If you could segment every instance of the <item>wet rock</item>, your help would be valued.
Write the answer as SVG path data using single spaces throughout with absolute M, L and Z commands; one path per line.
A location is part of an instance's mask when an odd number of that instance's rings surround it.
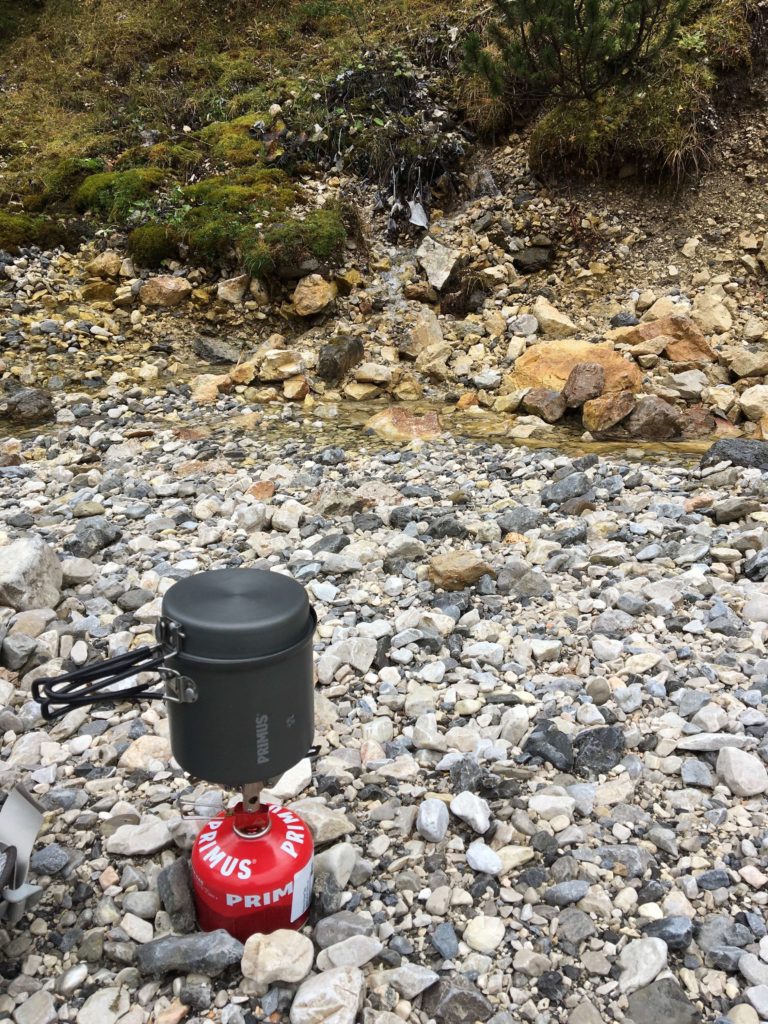
M 332 383 L 338 383 L 353 367 L 362 362 L 364 355 L 364 349 L 362 341 L 359 337 L 338 337 L 320 348 L 317 367 L 317 376 L 322 380 Z
M 190 973 L 195 972 L 215 977 L 234 964 L 239 964 L 245 951 L 243 945 L 223 930 L 184 936 L 165 936 L 142 945 L 137 949 L 136 966 L 142 975 L 160 976 L 170 972 Z
M 0 403 L 0 411 L 5 419 L 13 423 L 34 425 L 47 422 L 55 419 L 55 410 L 50 393 L 40 388 L 22 388 L 5 396 Z
M 293 294 L 294 309 L 297 315 L 303 317 L 308 317 L 316 315 L 324 311 L 336 299 L 337 289 L 335 284 L 327 281 L 319 274 L 311 274 L 299 281 Z
M 393 406 L 376 414 L 367 421 L 366 428 L 375 432 L 378 436 L 391 441 L 407 441 L 415 439 L 430 440 L 439 437 L 442 433 L 442 428 L 437 414 L 432 411 L 421 416 L 397 406 Z
M 51 547 L 38 534 L 30 534 L 0 548 L 0 605 L 22 611 L 33 608 L 54 608 L 59 601 L 63 575 L 59 559 Z
M 522 403 L 523 409 L 528 413 L 538 416 L 548 423 L 555 423 L 564 415 L 566 408 L 566 401 L 560 393 L 547 388 L 533 388 L 525 394 Z

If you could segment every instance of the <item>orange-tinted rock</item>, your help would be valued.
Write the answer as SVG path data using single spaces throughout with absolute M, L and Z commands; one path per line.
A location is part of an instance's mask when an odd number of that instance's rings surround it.
M 478 404 L 477 392 L 467 392 L 461 395 L 456 405 L 457 410 L 463 410 Z
M 441 435 L 442 429 L 437 413 L 429 412 L 423 415 L 419 415 L 401 407 L 394 406 L 377 413 L 368 420 L 365 426 L 373 431 L 379 436 L 386 440 L 401 441 L 409 441 L 414 439 L 431 440 L 435 439 Z
M 483 575 L 495 575 L 494 571 L 482 558 L 479 554 L 471 551 L 456 551 L 441 555 L 435 556 L 430 562 L 428 575 L 431 582 L 436 586 L 449 591 L 461 590 L 478 582 Z
M 270 499 L 274 494 L 276 489 L 273 481 L 264 480 L 256 482 L 249 487 L 246 493 L 254 497 L 258 500 L 263 501 Z
M 642 385 L 642 373 L 635 363 L 627 360 L 613 349 L 611 344 L 592 344 L 584 340 L 564 339 L 532 345 L 517 359 L 512 373 L 505 381 L 506 391 L 512 391 L 519 387 L 544 387 L 559 391 L 563 389 L 571 373 L 579 363 L 597 363 L 603 368 L 605 375 L 605 392 L 638 391 Z
M 161 275 L 145 281 L 140 290 L 140 301 L 146 305 L 154 307 L 175 307 L 187 299 L 192 294 L 192 286 L 185 278 L 168 275 Z
M 623 343 L 634 345 L 663 337 L 669 338 L 663 350 L 667 357 L 674 362 L 716 362 L 716 356 L 699 327 L 687 315 L 675 314 L 647 323 L 643 323 L 629 330 L 622 338 Z
M 633 393 L 624 391 L 614 394 L 607 394 L 587 402 L 583 405 L 582 414 L 583 424 L 586 429 L 593 433 L 600 433 L 610 429 L 618 424 L 632 412 L 636 404 L 636 399 Z

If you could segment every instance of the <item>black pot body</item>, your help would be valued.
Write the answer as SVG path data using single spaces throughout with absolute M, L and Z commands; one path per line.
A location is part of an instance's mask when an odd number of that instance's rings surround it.
M 301 585 L 288 577 L 253 569 L 207 571 L 175 584 L 163 598 L 163 625 L 176 637 L 175 650 L 166 660 L 166 667 L 183 678 L 166 682 L 166 694 L 184 694 L 180 703 L 167 699 L 171 747 L 179 766 L 193 777 L 231 787 L 267 780 L 283 773 L 306 756 L 314 737 L 313 638 L 317 618 Z
M 283 773 L 306 756 L 314 738 L 313 635 L 315 617 L 305 639 L 289 650 L 267 658 L 225 662 L 208 662 L 180 654 L 168 660 L 167 667 L 192 680 L 198 698 L 192 703 L 167 703 L 171 746 L 174 757 L 182 769 L 194 777 L 230 787 L 266 780 Z

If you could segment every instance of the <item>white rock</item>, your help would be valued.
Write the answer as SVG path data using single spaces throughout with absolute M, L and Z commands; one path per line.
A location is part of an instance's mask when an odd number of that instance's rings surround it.
M 7 606 L 19 611 L 35 608 L 55 608 L 59 601 L 63 576 L 61 564 L 54 550 L 37 534 L 30 534 L 0 548 L 0 606 Z
M 462 936 L 465 943 L 478 952 L 490 954 L 501 944 L 505 933 L 505 926 L 502 918 L 479 915 L 470 920 Z
M 314 874 L 317 879 L 328 875 L 332 876 L 341 888 L 345 888 L 352 874 L 357 858 L 357 851 L 351 843 L 339 843 L 317 854 L 314 859 Z M 331 966 L 342 966 L 342 964 L 335 964 Z
M 420 965 L 406 962 L 394 969 L 377 973 L 372 980 L 375 985 L 391 985 L 403 998 L 411 1000 L 439 980 L 439 975 L 434 971 Z
M 449 821 L 449 814 L 447 806 L 442 800 L 435 798 L 428 798 L 421 803 L 418 810 L 416 821 L 416 828 L 420 835 L 429 842 L 436 843 L 441 841 L 447 832 Z
M 314 947 L 312 941 L 302 933 L 287 929 L 281 929 L 269 934 L 254 934 L 246 941 L 241 964 L 241 971 L 244 976 L 256 982 L 257 986 L 268 986 L 274 982 L 298 983 L 304 980 L 311 970 L 314 958 Z
M 78 1024 L 113 1024 L 129 1010 L 130 1002 L 127 990 L 123 988 L 108 987 L 97 990 L 87 999 L 77 1014 L 76 1020 Z
M 543 820 L 551 820 L 561 815 L 565 815 L 569 821 L 572 820 L 576 802 L 573 798 L 564 793 L 563 794 L 537 793 L 529 799 L 528 809 Z
M 270 788 L 262 792 L 262 801 L 281 803 L 295 798 L 310 785 L 312 777 L 312 766 L 309 758 L 304 758 L 282 774 L 275 784 Z
M 749 797 L 761 794 L 768 790 L 768 772 L 762 761 L 753 754 L 734 748 L 722 748 L 717 756 L 716 770 L 719 777 L 728 787 L 735 796 Z
M 294 802 L 289 805 L 306 823 L 311 832 L 316 845 L 330 842 L 354 831 L 354 826 L 342 812 L 328 807 L 322 797 L 314 797 Z
M 353 1024 L 361 1007 L 364 993 L 364 976 L 358 968 L 348 967 L 338 967 L 314 976 L 303 982 L 295 996 L 290 1011 L 290 1024 Z
M 484 834 L 490 826 L 491 813 L 490 808 L 486 801 L 475 794 L 468 791 L 464 791 L 453 798 L 450 804 L 450 809 L 453 814 L 470 825 L 478 834 Z
M 537 321 L 542 333 L 555 338 L 562 338 L 574 335 L 577 329 L 574 323 L 564 314 L 559 311 L 547 300 L 542 296 L 538 296 L 533 305 L 532 312 Z
M 476 841 L 469 845 L 467 852 L 467 862 L 473 870 L 493 875 L 501 873 L 503 865 L 500 856 L 482 841 Z
M 758 985 L 746 989 L 744 993 L 749 1002 L 757 1012 L 761 1020 L 768 1020 L 768 986 L 764 985 Z
M 121 756 L 118 762 L 118 767 L 130 770 L 142 768 L 148 768 L 151 762 L 159 762 L 162 767 L 166 767 L 171 757 L 170 743 L 167 738 L 147 733 L 139 737 L 128 746 Z
M 654 980 L 667 963 L 667 944 L 659 938 L 641 938 L 629 942 L 623 949 L 619 957 L 619 963 L 622 969 L 619 981 L 621 991 L 628 994 L 649 984 Z
M 146 815 L 139 824 L 126 824 L 119 827 L 106 841 L 106 852 L 125 856 L 142 856 L 156 853 L 171 845 L 173 841 L 171 833 L 165 821 L 156 816 Z
M 17 1007 L 13 1014 L 14 1024 L 52 1024 L 58 1017 L 53 998 L 47 990 L 41 989 L 25 997 L 24 1001 Z
M 320 951 L 317 960 L 317 967 L 321 970 L 328 970 L 334 967 L 362 967 L 369 962 L 381 952 L 384 947 L 381 941 L 371 936 L 361 935 L 355 935 L 332 945 Z
M 427 275 L 428 282 L 439 291 L 447 281 L 459 257 L 459 253 L 442 245 L 429 236 L 426 236 L 416 252 L 417 259 Z
M 514 747 L 519 746 L 529 729 L 529 719 L 527 709 L 522 705 L 515 705 L 505 711 L 501 719 L 501 727 L 500 738 L 507 741 Z

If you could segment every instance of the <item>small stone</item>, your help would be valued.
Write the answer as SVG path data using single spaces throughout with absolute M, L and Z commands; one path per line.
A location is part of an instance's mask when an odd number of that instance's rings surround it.
M 435 798 L 428 798 L 419 805 L 416 821 L 416 828 L 420 835 L 429 842 L 436 843 L 441 842 L 447 832 L 449 821 L 449 814 L 447 806 L 442 800 Z
M 493 952 L 502 942 L 505 932 L 505 926 L 503 920 L 497 917 L 480 916 L 471 919 L 464 931 L 463 936 L 464 942 L 476 951 L 488 954 Z
M 501 873 L 502 869 L 502 862 L 499 856 L 491 848 L 481 841 L 477 841 L 469 845 L 467 852 L 467 862 L 472 869 L 476 871 L 491 875 L 496 875 Z
M 449 805 L 452 813 L 472 827 L 478 834 L 484 834 L 490 826 L 490 808 L 487 802 L 475 794 L 468 791 L 464 791 L 455 796 Z
M 55 608 L 59 601 L 63 575 L 61 565 L 55 552 L 39 535 L 30 534 L 0 548 L 0 606 L 7 606 L 19 611 L 35 608 Z
M 48 990 L 41 989 L 29 995 L 13 1013 L 14 1024 L 52 1024 L 58 1017 L 53 998 Z
M 586 880 L 571 880 L 559 883 L 546 890 L 543 897 L 544 902 L 552 906 L 566 907 L 581 900 L 588 894 L 589 884 Z
M 153 307 L 174 307 L 185 301 L 192 293 L 192 286 L 185 278 L 168 275 L 161 275 L 144 281 L 140 291 L 140 299 L 143 304 Z
M 739 749 L 726 747 L 720 750 L 717 758 L 716 769 L 717 775 L 728 787 L 734 795 L 742 797 L 751 797 L 764 793 L 768 788 L 768 773 L 764 764 L 754 755 Z
M 244 976 L 255 981 L 258 986 L 268 986 L 275 982 L 297 983 L 303 981 L 311 970 L 314 958 L 314 947 L 310 939 L 298 932 L 287 929 L 280 929 L 268 934 L 254 934 L 246 941 L 241 962 L 241 971 Z
M 471 551 L 457 551 L 433 557 L 429 565 L 429 578 L 435 586 L 448 591 L 456 591 L 475 584 L 485 575 L 494 575 L 493 570 L 485 562 L 481 556 Z
M 448 977 L 444 977 L 427 991 L 423 998 L 422 1011 L 440 1024 L 466 1024 L 470 1021 L 487 1021 L 494 1012 L 494 1007 L 490 1002 L 470 980 L 462 975 L 458 974 Z
M 139 947 L 136 956 L 136 964 L 141 974 L 157 976 L 174 971 L 186 973 L 193 972 L 215 976 L 243 959 L 244 946 L 222 929 L 210 932 L 184 936 L 166 936 L 154 940 Z
M 116 1024 L 117 1020 L 128 1012 L 130 1001 L 127 988 L 107 987 L 99 989 L 87 998 L 77 1014 L 76 1020 L 77 1024 Z
M 667 964 L 667 944 L 659 938 L 642 938 L 631 941 L 623 948 L 619 957 L 619 963 L 622 969 L 619 981 L 619 985 L 622 992 L 631 993 L 650 984 Z
M 146 856 L 160 851 L 172 845 L 173 839 L 166 822 L 156 816 L 146 815 L 140 824 L 128 824 L 122 825 L 111 835 L 106 839 L 106 848 L 107 852 L 125 856 Z
M 327 281 L 319 274 L 311 274 L 300 281 L 296 287 L 293 296 L 293 302 L 295 311 L 298 316 L 305 317 L 313 316 L 325 310 L 335 298 L 337 293 L 336 285 Z
M 687 949 L 693 938 L 693 923 L 689 918 L 681 916 L 670 916 L 650 923 L 643 928 L 644 934 L 649 937 L 659 938 L 664 941 L 669 949 L 676 951 Z
M 293 1000 L 290 1011 L 290 1024 L 354 1024 L 362 1002 L 365 984 L 363 974 L 359 969 L 350 967 L 338 967 L 312 977 L 302 983 Z
M 187 859 L 179 858 L 159 873 L 157 881 L 159 897 L 175 931 L 181 933 L 191 932 L 196 926 L 196 914 L 192 892 L 189 865 Z
M 666 977 L 654 981 L 650 984 L 640 988 L 629 996 L 628 1019 L 635 1024 L 700 1024 L 701 1016 L 676 980 Z

